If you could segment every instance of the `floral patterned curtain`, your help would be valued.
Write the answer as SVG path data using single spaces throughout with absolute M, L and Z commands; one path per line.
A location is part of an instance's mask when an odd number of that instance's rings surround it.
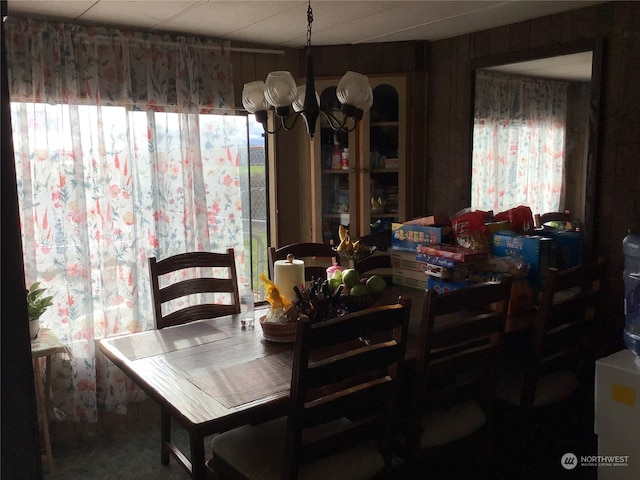
M 474 120 L 472 174 L 472 195 L 471 204 L 473 208 L 500 212 L 519 205 L 528 205 L 534 213 L 557 212 L 564 203 L 565 187 L 565 131 L 567 104 L 567 84 L 562 82 L 506 75 L 484 71 L 477 74 Z
M 228 44 L 208 40 L 9 18 L 5 29 L 25 268 L 26 284 L 39 280 L 54 298 L 54 305 L 40 318 L 43 325 L 52 328 L 73 354 L 71 358 L 55 355 L 53 367 L 53 400 L 57 416 L 80 421 L 96 421 L 99 408 L 124 413 L 127 403 L 145 397 L 121 372 L 101 355 L 96 345 L 99 338 L 154 328 L 147 259 L 195 250 L 221 251 L 234 246 L 242 282 L 245 276 L 238 148 L 246 143 L 246 117 L 222 114 L 233 112 L 233 88 Z

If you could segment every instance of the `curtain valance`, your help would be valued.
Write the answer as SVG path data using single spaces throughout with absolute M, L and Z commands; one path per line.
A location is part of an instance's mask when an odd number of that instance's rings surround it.
M 504 74 L 496 72 L 481 71 L 477 73 L 476 82 L 475 119 L 491 117 L 495 118 L 526 121 L 532 118 L 566 116 L 566 107 L 568 83 L 563 81 Z
M 132 109 L 189 113 L 211 113 L 234 108 L 233 82 L 229 43 L 205 38 L 135 32 L 112 28 L 84 26 L 14 17 L 9 17 L 5 23 L 6 47 L 11 101 L 128 106 Z

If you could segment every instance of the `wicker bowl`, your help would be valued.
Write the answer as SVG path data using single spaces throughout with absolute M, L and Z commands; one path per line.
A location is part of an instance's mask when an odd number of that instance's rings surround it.
M 356 297 L 348 295 L 343 297 L 342 304 L 346 311 L 352 312 L 362 310 L 370 307 L 374 305 L 376 301 L 380 298 L 380 295 L 367 295 Z
M 290 343 L 294 342 L 296 337 L 297 323 L 296 321 L 282 322 L 266 322 L 266 316 L 261 316 L 259 320 L 263 333 L 264 338 L 269 341 L 281 343 Z
M 377 250 L 376 246 L 367 247 L 369 246 L 364 246 L 364 248 L 358 251 L 346 251 L 338 250 L 336 246 L 333 249 L 340 257 L 357 262 L 373 254 Z

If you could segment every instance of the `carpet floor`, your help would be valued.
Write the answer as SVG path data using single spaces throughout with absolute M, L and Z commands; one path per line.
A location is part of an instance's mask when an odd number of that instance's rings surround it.
M 153 417 L 133 420 L 127 424 L 103 429 L 98 432 L 85 434 L 56 441 L 53 448 L 55 466 L 53 473 L 48 473 L 46 463 L 43 467 L 45 480 L 189 480 L 189 476 L 172 458 L 168 467 L 160 464 L 159 447 L 160 439 L 159 418 Z M 493 457 L 488 463 L 487 480 L 572 480 L 596 480 L 597 468 L 579 466 L 573 470 L 566 470 L 561 466 L 560 459 L 564 453 L 574 453 L 577 457 L 597 454 L 597 437 L 593 434 L 592 425 L 585 424 L 580 428 L 565 428 L 566 422 L 552 420 L 540 426 L 532 437 L 523 442 L 512 436 L 513 425 L 507 415 L 498 422 Z M 479 459 L 469 455 L 459 454 L 436 465 L 430 465 L 429 472 L 421 472 L 417 480 L 472 480 L 481 478 L 477 467 Z M 173 426 L 172 439 L 184 452 L 188 452 L 188 436 L 179 426 Z M 398 467 L 396 479 L 401 480 L 410 478 Z M 209 445 L 210 439 L 206 439 L 205 446 Z
M 52 473 L 48 472 L 46 461 L 43 467 L 45 480 L 188 480 L 190 477 L 174 459 L 170 459 L 169 467 L 160 464 L 160 436 L 159 419 L 144 419 L 134 421 L 127 425 L 107 428 L 94 433 L 90 433 L 56 442 L 53 447 L 54 469 Z M 173 426 L 172 431 L 172 440 L 184 451 L 188 452 L 189 441 L 186 432 L 178 426 Z

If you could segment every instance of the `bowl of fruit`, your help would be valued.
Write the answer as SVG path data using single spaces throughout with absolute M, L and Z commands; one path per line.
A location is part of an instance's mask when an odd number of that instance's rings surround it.
M 346 269 L 346 270 L 334 272 L 334 276 L 329 281 L 329 285 L 337 289 L 341 289 L 340 300 L 344 309 L 350 312 L 360 310 L 371 307 L 380 297 L 382 292 L 387 286 L 386 281 L 381 277 L 377 275 L 373 275 L 366 277 L 361 276 L 357 270 L 353 269 Z

